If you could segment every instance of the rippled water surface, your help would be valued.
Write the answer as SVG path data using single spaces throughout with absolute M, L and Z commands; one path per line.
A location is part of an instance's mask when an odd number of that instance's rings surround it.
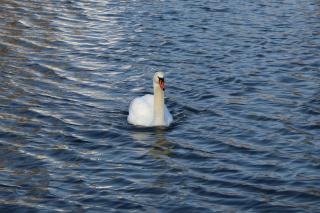
M 156 0 L 152 1 L 84 0 L 51 1 L 47 0 L 1 0 L 0 12 L 0 212 L 201 212 L 320 212 L 320 2 L 315 0 L 223 1 Z M 167 128 L 146 128 L 127 124 L 128 107 L 132 98 L 153 93 L 152 78 L 156 71 L 166 72 L 165 102 L 174 119 L 174 124 Z

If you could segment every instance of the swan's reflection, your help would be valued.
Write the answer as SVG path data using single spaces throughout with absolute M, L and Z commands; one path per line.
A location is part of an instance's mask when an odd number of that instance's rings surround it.
M 175 154 L 171 151 L 170 151 L 174 146 L 175 145 L 171 143 L 165 139 L 165 128 L 163 127 L 154 127 L 155 133 L 157 138 L 157 142 L 153 143 L 154 148 L 148 151 L 147 153 L 157 160 L 161 160 L 162 159 L 161 157 L 162 155 L 171 156 Z
M 165 139 L 165 132 L 166 128 L 164 127 L 155 127 L 153 128 L 155 132 L 138 132 L 132 133 L 133 138 L 137 141 L 143 143 L 148 144 L 153 146 L 154 147 L 147 152 L 150 156 L 151 156 L 156 160 L 162 160 L 164 159 L 160 156 L 166 155 L 167 156 L 171 156 L 175 154 L 170 150 L 174 147 L 174 144 Z M 157 141 L 155 142 L 151 142 L 154 137 L 154 135 L 156 135 Z
M 154 127 L 153 130 L 145 132 L 136 132 L 131 134 L 137 142 L 147 144 L 149 151 L 142 153 L 149 155 L 157 161 L 156 163 L 147 163 L 152 167 L 147 170 L 145 166 L 143 173 L 147 173 L 153 176 L 147 179 L 143 181 L 143 184 L 148 187 L 159 187 L 164 188 L 169 187 L 175 182 L 172 179 L 172 175 L 166 175 L 173 167 L 170 162 L 171 162 L 169 158 L 175 154 L 175 153 L 170 150 L 174 148 L 174 144 L 169 142 L 165 137 L 166 131 L 166 127 Z M 151 144 L 152 148 L 149 148 Z

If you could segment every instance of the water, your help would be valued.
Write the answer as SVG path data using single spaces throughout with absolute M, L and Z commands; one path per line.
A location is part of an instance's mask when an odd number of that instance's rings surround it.
M 320 32 L 320 3 L 314 0 L 232 1 L 139 1 L 69 0 L 65 1 L 33 0 L 2 0 L 0 10 L 0 190 L 0 212 L 7 212 L 261 212 L 320 212 L 320 106 L 320 62 L 319 58 Z M 156 71 L 166 72 L 165 101 L 175 121 L 169 128 L 145 128 L 127 124 L 128 107 L 132 98 L 153 92 L 151 79 Z

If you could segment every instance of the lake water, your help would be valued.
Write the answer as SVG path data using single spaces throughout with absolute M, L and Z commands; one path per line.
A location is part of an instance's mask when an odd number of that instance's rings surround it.
M 84 0 L 1 0 L 0 12 L 0 212 L 217 212 L 320 212 L 320 10 L 320 2 L 315 0 L 227 1 L 156 0 L 152 1 Z M 134 126 L 127 123 L 129 105 L 133 98 L 153 93 L 152 78 L 156 71 L 166 72 L 165 102 L 175 121 L 169 128 L 147 128 Z

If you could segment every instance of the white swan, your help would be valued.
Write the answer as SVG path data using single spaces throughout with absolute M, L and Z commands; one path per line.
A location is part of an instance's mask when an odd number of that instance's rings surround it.
M 164 81 L 164 72 L 156 72 L 153 78 L 154 95 L 146 95 L 142 97 L 135 98 L 131 103 L 129 109 L 129 114 L 127 120 L 130 124 L 145 126 L 169 126 L 171 122 L 172 124 L 173 118 L 169 112 L 167 108 L 164 103 L 164 92 L 165 88 Z

